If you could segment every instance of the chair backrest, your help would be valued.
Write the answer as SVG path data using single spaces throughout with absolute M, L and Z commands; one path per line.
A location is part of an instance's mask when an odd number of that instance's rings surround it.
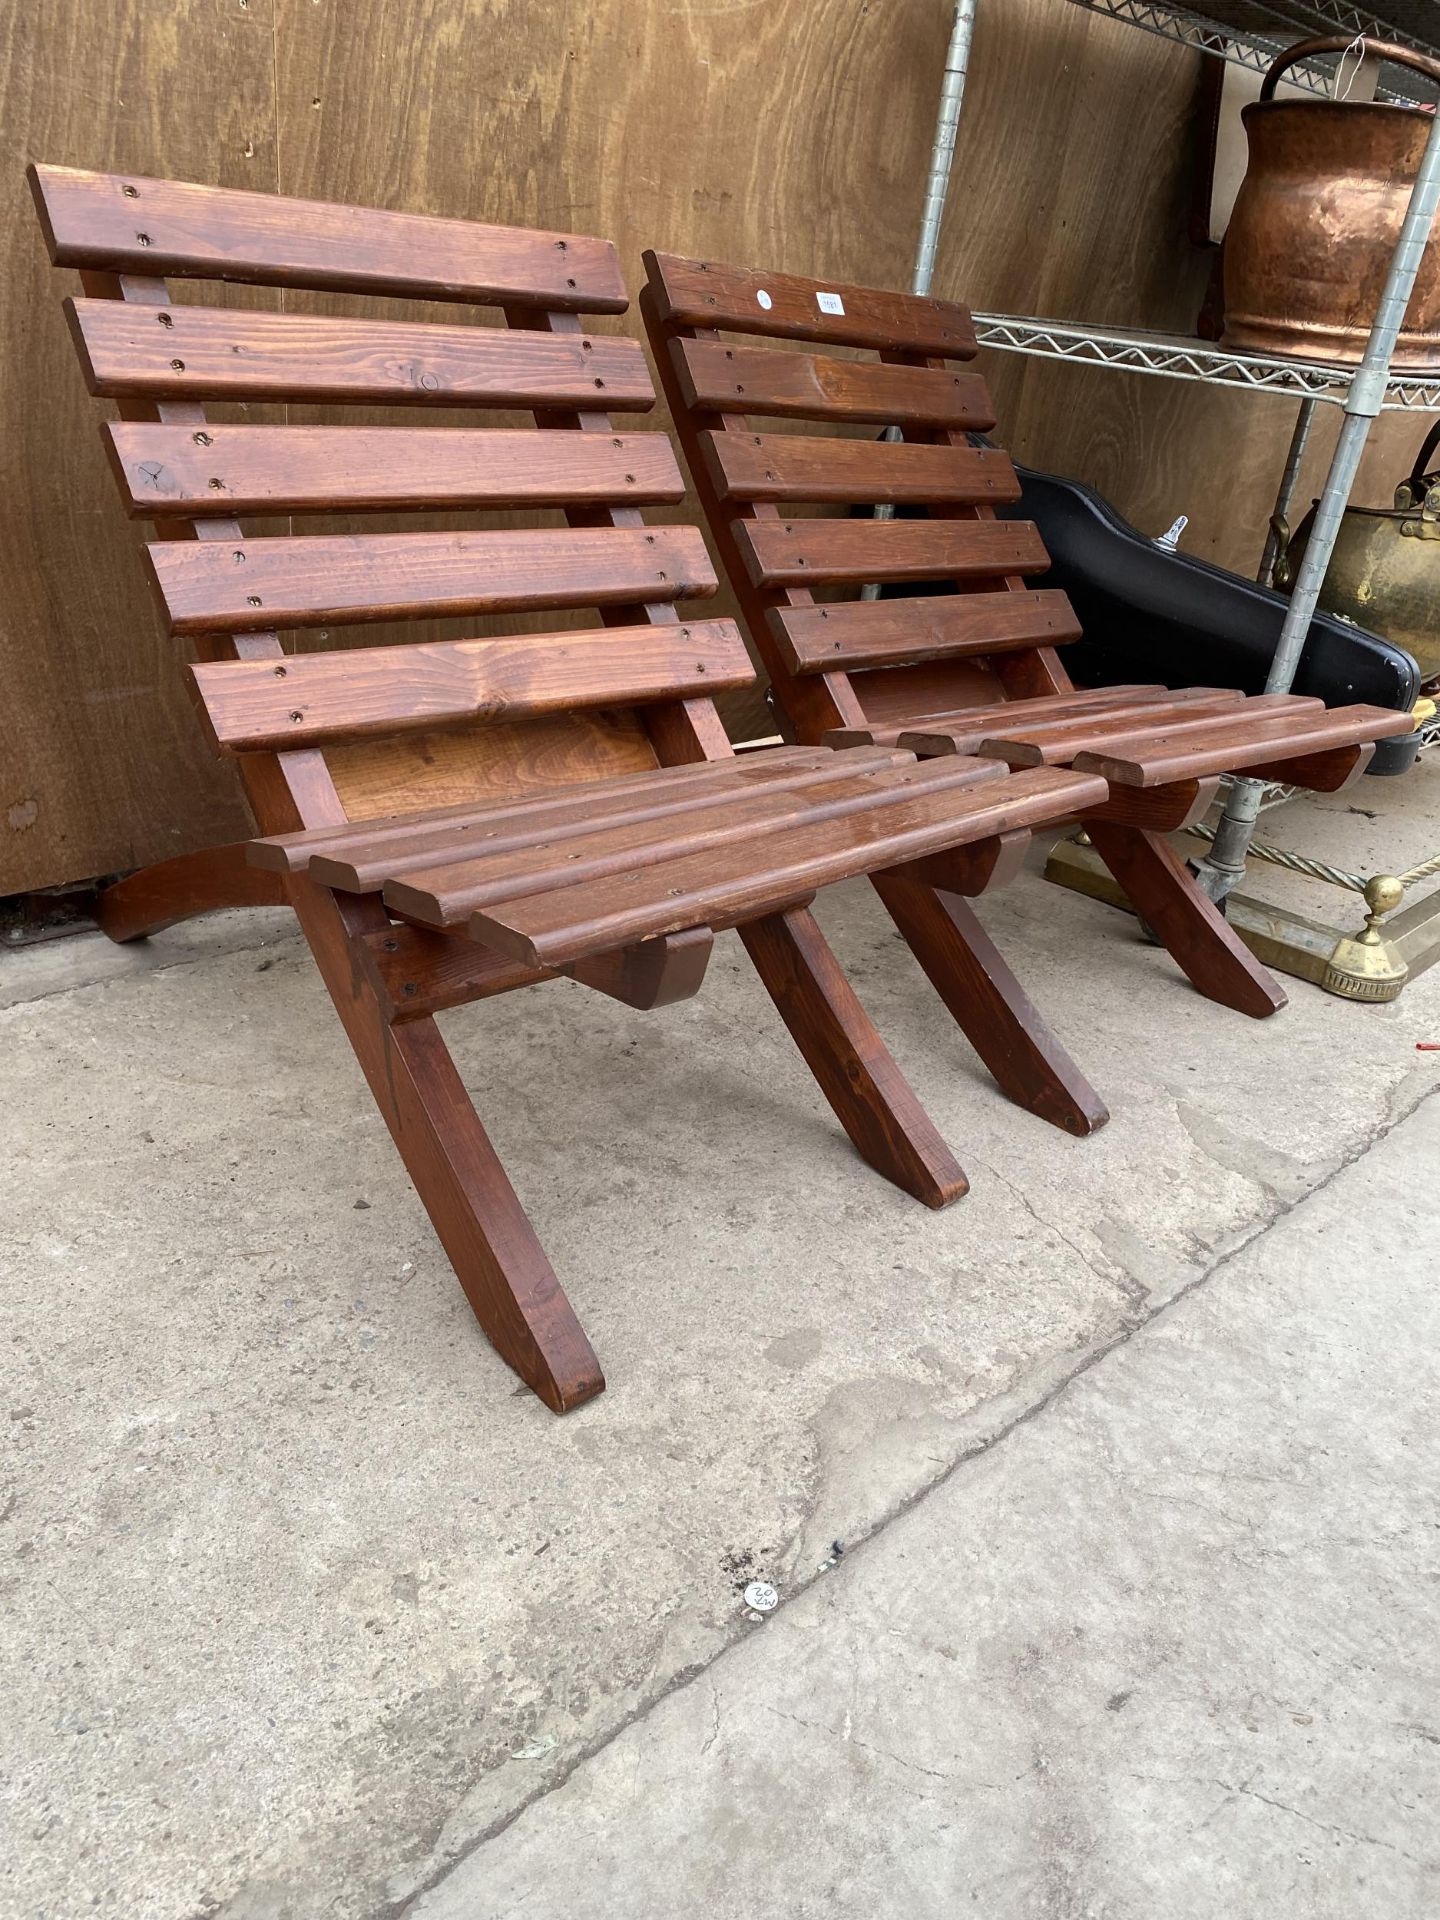
M 641 505 L 683 500 L 684 486 L 667 435 L 613 430 L 610 411 L 645 412 L 655 397 L 640 345 L 586 326 L 581 316 L 622 314 L 627 304 L 614 247 L 601 240 L 44 166 L 30 175 L 53 261 L 81 269 L 84 296 L 66 305 L 90 391 L 118 402 L 120 419 L 104 429 L 128 511 L 157 523 L 148 558 L 172 632 L 193 638 L 201 662 L 193 671 L 216 742 L 230 752 L 279 755 L 293 795 L 313 775 L 331 798 L 313 814 L 362 817 L 656 766 L 651 714 L 682 706 L 712 751 L 726 750 L 709 696 L 754 677 L 731 621 L 680 622 L 673 602 L 717 587 L 701 536 L 692 526 L 645 526 Z M 313 652 L 312 643 L 363 639 L 365 623 L 502 615 L 520 624 L 555 630 L 457 639 Z M 311 291 L 281 310 L 171 302 L 167 277 Z M 333 294 L 446 304 L 418 319 L 337 311 Z M 426 408 L 520 412 L 525 425 L 431 424 Z M 333 423 L 329 407 L 403 408 L 391 425 Z M 378 512 L 425 514 L 405 531 L 374 531 Z M 295 530 L 293 516 L 342 515 L 341 531 Z M 603 627 L 575 628 L 573 609 L 599 609 Z M 477 512 L 506 515 L 509 525 L 470 525 Z M 503 324 L 474 325 L 476 306 Z
M 802 741 L 899 717 L 1069 689 L 1055 649 L 1081 632 L 1064 594 L 1026 586 L 1049 562 L 1034 524 L 996 518 L 994 507 L 1021 497 L 1009 455 L 969 437 L 995 424 L 984 380 L 962 367 L 978 350 L 970 313 L 955 303 L 648 252 L 641 303 L 672 412 L 716 540 L 781 703 Z M 949 591 L 870 600 L 857 597 L 864 582 L 936 582 Z M 859 505 L 902 508 L 903 518 L 857 518 L 846 511 Z

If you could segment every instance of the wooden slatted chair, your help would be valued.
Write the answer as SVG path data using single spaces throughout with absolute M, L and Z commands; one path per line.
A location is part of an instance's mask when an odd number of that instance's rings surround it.
M 1069 765 L 1107 780 L 1107 803 L 1081 816 L 1091 839 L 1134 904 L 1202 993 L 1255 1017 L 1276 1012 L 1286 998 L 1161 837 L 1200 818 L 1229 771 L 1333 792 L 1360 775 L 1381 738 L 1411 730 L 1409 715 L 1366 705 L 1327 709 L 1316 699 L 1144 684 L 1076 691 L 1055 651 L 1081 633 L 1065 595 L 1027 584 L 1049 564 L 1034 524 L 996 518 L 994 506 L 1021 497 L 1009 456 L 968 436 L 996 424 L 984 380 L 962 367 L 978 349 L 968 310 L 947 302 L 647 252 L 641 310 L 698 495 L 792 738 L 802 742 L 907 746 L 924 755 L 992 754 L 1017 767 Z M 983 939 L 971 909 L 910 880 L 872 876 L 891 915 L 973 1039 L 1023 1060 L 1028 1008 L 994 966 L 976 966 Z M 950 591 L 876 600 L 833 598 L 834 589 L 872 581 L 936 582 Z M 860 520 L 794 508 L 919 507 L 924 518 Z
M 165 862 L 109 889 L 101 921 L 115 939 L 138 938 L 197 911 L 263 899 L 292 904 L 381 1111 L 486 1335 L 549 1407 L 564 1411 L 603 1388 L 598 1364 L 473 1109 L 432 1017 L 442 1009 L 565 973 L 634 1007 L 656 1007 L 698 989 L 715 929 L 734 926 L 837 1116 L 869 1164 L 933 1207 L 965 1191 L 964 1177 L 888 1055 L 807 911 L 819 885 L 888 864 L 976 889 L 1005 871 L 1032 826 L 1068 813 L 1104 788 L 1093 776 L 957 758 L 927 766 L 907 750 L 791 748 L 735 759 L 711 699 L 754 675 L 732 621 L 680 621 L 674 602 L 715 591 L 715 575 L 693 526 L 645 526 L 641 504 L 682 500 L 684 486 L 667 436 L 615 430 L 610 412 L 648 410 L 655 397 L 638 342 L 585 328 L 582 314 L 621 314 L 627 303 L 613 248 L 605 242 L 42 166 L 30 176 L 53 260 L 83 276 L 69 315 L 90 390 L 120 403 L 108 445 L 129 512 L 157 523 L 149 558 L 170 629 L 194 640 L 200 708 L 219 748 L 235 755 L 262 840 Z M 166 276 L 499 308 L 499 327 L 171 303 Z M 598 608 L 603 626 L 327 652 L 285 650 L 280 633 L 372 621 Z M 389 509 L 458 510 L 557 508 L 563 526 L 255 537 L 239 517 Z M 211 400 L 525 409 L 528 428 L 257 424 L 207 415 Z

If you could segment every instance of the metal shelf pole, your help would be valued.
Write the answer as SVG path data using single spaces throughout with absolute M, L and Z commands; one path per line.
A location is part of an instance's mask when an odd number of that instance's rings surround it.
M 1370 428 L 1383 404 L 1391 360 L 1440 200 L 1440 115 L 1436 113 L 1362 361 L 1350 383 L 1341 430 L 1266 683 L 1267 693 L 1287 692 L 1292 685 Z M 1243 879 L 1246 853 L 1259 810 L 1262 782 L 1236 779 L 1207 856 L 1197 863 L 1199 884 L 1219 903 Z
M 946 58 L 911 288 L 918 296 L 930 293 L 963 99 L 978 0 L 957 0 Z M 880 587 L 876 581 L 863 585 L 860 598 L 870 602 L 879 598 Z M 894 507 L 882 503 L 873 509 L 877 520 L 893 519 Z M 899 427 L 886 427 L 884 439 L 897 442 L 901 436 Z

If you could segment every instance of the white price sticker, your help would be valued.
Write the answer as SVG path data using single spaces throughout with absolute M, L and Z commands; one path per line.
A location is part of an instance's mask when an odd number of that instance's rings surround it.
M 757 292 L 756 297 L 758 305 L 764 310 L 769 311 L 773 305 L 772 297 L 768 292 L 762 289 Z
M 816 296 L 817 304 L 821 312 L 828 314 L 843 316 L 845 311 L 842 298 L 838 294 L 830 292 L 817 292 Z

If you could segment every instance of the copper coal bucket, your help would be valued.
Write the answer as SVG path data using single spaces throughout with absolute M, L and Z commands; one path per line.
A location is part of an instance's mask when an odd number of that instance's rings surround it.
M 1323 36 L 1298 43 L 1278 58 L 1264 77 L 1259 101 L 1242 110 L 1249 146 L 1248 166 L 1224 242 L 1225 345 L 1250 352 L 1354 364 L 1361 359 L 1434 117 L 1418 108 L 1367 101 L 1272 97 L 1280 75 L 1299 59 L 1360 46 L 1344 36 Z M 1440 249 L 1432 244 L 1424 255 L 1392 362 L 1397 369 L 1440 369 Z M 1440 62 L 1391 43 L 1366 38 L 1364 51 L 1440 79 Z

